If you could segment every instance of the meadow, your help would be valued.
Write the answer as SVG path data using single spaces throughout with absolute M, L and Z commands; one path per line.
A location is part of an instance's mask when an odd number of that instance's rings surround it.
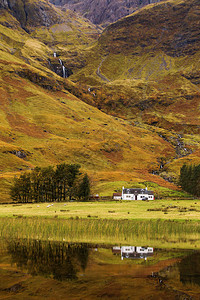
M 192 200 L 162 199 L 164 200 L 146 201 L 111 201 L 77 202 L 60 202 L 48 203 L 6 204 L 2 204 L 0 207 L 0 217 L 35 217 L 58 218 L 67 219 L 71 218 L 104 219 L 125 219 L 129 220 L 140 219 L 150 219 L 183 220 L 200 220 L 200 200 L 190 199 Z
M 156 201 L 142 202 L 137 201 L 131 202 L 123 202 L 109 201 L 80 203 L 76 202 L 45 204 L 25 204 L 1 205 L 0 218 L 0 236 L 6 238 L 24 238 L 45 240 L 75 242 L 84 242 L 110 244 L 124 244 L 153 245 L 153 247 L 165 248 L 200 249 L 200 200 L 158 200 Z

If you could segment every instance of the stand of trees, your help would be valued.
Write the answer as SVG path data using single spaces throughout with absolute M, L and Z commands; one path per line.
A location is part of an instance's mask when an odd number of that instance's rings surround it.
M 65 163 L 57 165 L 55 169 L 51 166 L 50 167 L 42 168 L 37 167 L 31 172 L 22 174 L 19 178 L 15 178 L 13 184 L 11 188 L 11 198 L 15 201 L 26 203 L 31 202 L 38 202 L 65 201 L 73 199 L 77 199 L 80 201 L 86 201 L 89 199 L 90 191 L 90 183 L 87 173 L 83 176 L 80 172 L 80 165 L 76 164 L 66 164 Z
M 185 164 L 181 167 L 180 172 L 179 183 L 183 190 L 195 196 L 200 196 L 200 165 L 187 165 Z

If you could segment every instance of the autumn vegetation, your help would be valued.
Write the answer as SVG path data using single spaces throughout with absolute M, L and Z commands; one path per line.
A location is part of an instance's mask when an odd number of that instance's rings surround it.
M 162 189 L 178 193 L 177 185 L 181 166 L 189 160 L 197 165 L 200 161 L 199 116 L 199 44 L 197 20 L 198 1 L 170 1 L 149 6 L 109 26 L 102 33 L 102 28 L 97 27 L 86 20 L 69 11 L 62 11 L 43 1 L 35 0 L 26 2 L 27 18 L 20 20 L 20 16 L 24 16 L 24 6 L 15 2 L 13 11 L 8 9 L 1 9 L 0 22 L 0 31 L 2 38 L 0 47 L 1 87 L 0 99 L 1 103 L 0 144 L 0 202 L 12 201 L 8 192 L 13 184 L 13 178 L 38 167 L 45 168 L 62 164 L 78 164 L 82 166 L 83 173 L 87 173 L 92 183 L 92 193 L 100 193 L 109 196 L 123 186 L 136 186 L 148 182 L 155 185 L 159 195 Z M 63 61 L 64 65 L 74 73 L 68 78 L 62 78 L 59 59 Z M 183 44 L 174 42 L 177 32 L 184 37 Z M 100 73 L 110 81 L 104 81 L 97 74 L 98 67 Z M 46 12 L 46 21 L 42 17 L 42 10 Z M 160 36 L 159 44 L 155 41 Z M 35 19 L 36 11 L 39 17 Z M 175 17 L 177 10 L 179 14 Z

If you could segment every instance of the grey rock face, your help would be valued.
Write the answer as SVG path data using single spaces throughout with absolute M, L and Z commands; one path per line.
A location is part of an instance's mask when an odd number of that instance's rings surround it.
M 139 8 L 149 4 L 162 1 L 163 0 L 83 0 L 50 0 L 51 3 L 58 6 L 61 6 L 79 13 L 85 17 L 89 19 L 95 24 L 101 24 L 105 25 L 116 21 L 119 19 L 132 13 Z
M 0 8 L 8 8 L 8 1 L 6 0 L 0 0 Z
M 12 14 L 20 23 L 22 28 L 27 29 L 28 27 L 45 26 L 50 26 L 56 23 L 58 23 L 62 22 L 62 19 L 60 15 L 56 12 L 55 7 L 52 6 L 49 2 L 45 2 L 38 0 L 33 1 L 33 2 L 25 0 L 0 0 L 0 8 L 9 9 Z

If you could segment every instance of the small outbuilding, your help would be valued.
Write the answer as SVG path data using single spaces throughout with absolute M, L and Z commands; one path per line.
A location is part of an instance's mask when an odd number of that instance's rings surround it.
M 122 193 L 113 193 L 113 199 L 116 200 L 121 200 L 122 198 Z
M 89 198 L 91 200 L 99 200 L 100 198 L 101 197 L 97 194 L 93 195 L 90 195 Z

